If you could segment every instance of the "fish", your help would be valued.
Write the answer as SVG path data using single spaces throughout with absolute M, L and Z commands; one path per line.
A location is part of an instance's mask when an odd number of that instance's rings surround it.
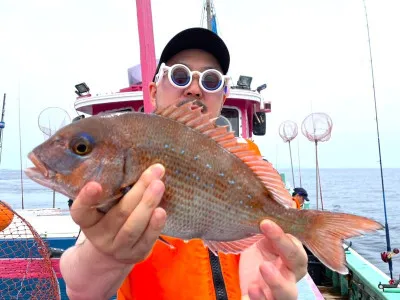
M 28 156 L 34 166 L 25 170 L 26 175 L 34 181 L 74 200 L 82 187 L 91 180 L 102 184 L 103 193 L 95 208 L 105 213 L 121 199 L 129 188 L 137 182 L 142 172 L 157 162 L 165 167 L 164 183 L 165 191 L 159 206 L 166 210 L 167 218 L 162 234 L 184 240 L 200 239 L 217 256 L 219 252 L 236 254 L 240 253 L 264 237 L 260 229 L 260 223 L 266 219 L 273 221 L 285 232 L 295 236 L 328 268 L 342 274 L 348 274 L 343 246 L 343 240 L 382 229 L 382 224 L 370 218 L 351 214 L 316 210 L 299 210 L 292 208 L 293 201 L 278 172 L 273 165 L 240 140 L 225 126 L 216 126 L 215 119 L 191 101 L 180 106 L 172 105 L 152 113 L 130 112 L 104 114 L 92 116 L 67 125 L 32 150 Z

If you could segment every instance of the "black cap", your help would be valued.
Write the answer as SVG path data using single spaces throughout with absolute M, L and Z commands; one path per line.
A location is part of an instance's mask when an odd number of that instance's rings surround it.
M 292 196 L 298 195 L 304 197 L 305 202 L 306 201 L 309 201 L 308 196 L 308 195 L 307 191 L 303 188 L 299 187 L 301 188 L 294 188 L 294 192 L 293 192 Z
M 210 30 L 199 27 L 194 28 L 190 28 L 182 31 L 174 36 L 166 45 L 161 55 L 153 80 L 155 80 L 155 75 L 157 74 L 162 63 L 165 63 L 175 55 L 183 50 L 194 49 L 199 49 L 207 52 L 214 56 L 220 65 L 222 72 L 224 75 L 228 72 L 230 61 L 230 55 L 227 46 L 219 36 Z

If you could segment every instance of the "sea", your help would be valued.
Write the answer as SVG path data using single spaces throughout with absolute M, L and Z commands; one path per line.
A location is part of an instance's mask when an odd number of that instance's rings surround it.
M 320 169 L 319 173 L 320 177 L 323 208 L 330 211 L 351 213 L 372 218 L 386 225 L 384 205 L 385 198 L 390 243 L 392 248 L 400 248 L 400 169 L 383 169 L 385 197 L 383 197 L 381 176 L 380 169 Z M 34 208 L 44 208 L 53 207 L 53 201 L 56 208 L 68 208 L 66 197 L 51 190 L 41 186 L 32 181 L 18 170 L 0 170 L 0 199 L 10 204 L 13 208 L 18 209 L 22 208 L 22 202 L 25 209 Z M 386 229 L 375 233 L 347 240 L 357 252 L 385 273 L 390 275 L 388 264 L 381 261 L 381 253 L 387 250 Z M 310 208 L 317 208 L 316 191 L 316 171 L 312 169 L 303 169 L 295 172 L 294 185 L 303 187 L 308 191 L 310 202 Z M 398 278 L 400 274 L 400 254 L 393 257 L 393 278 Z M 281 169 L 279 173 L 284 173 L 288 184 L 293 185 L 291 169 Z M 319 191 L 318 208 L 321 209 L 321 195 Z

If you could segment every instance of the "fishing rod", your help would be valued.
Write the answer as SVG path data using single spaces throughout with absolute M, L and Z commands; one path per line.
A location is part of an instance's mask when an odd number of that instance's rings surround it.
M 22 161 L 22 147 L 21 128 L 21 120 L 20 101 L 20 87 L 18 83 L 18 114 L 19 132 L 19 137 L 20 163 L 20 175 L 21 193 L 21 206 L 23 210 L 24 208 L 24 189 L 23 180 Z
M 366 20 L 366 24 L 368 37 L 369 51 L 371 71 L 372 83 L 373 92 L 375 109 L 375 117 L 376 123 L 377 137 L 379 156 L 380 169 L 381 179 L 382 193 L 384 209 L 385 223 L 386 240 L 387 248 L 387 252 L 391 252 L 390 236 L 388 223 L 387 218 L 386 202 L 385 193 L 383 173 L 382 162 L 381 152 L 380 139 L 379 128 L 377 108 L 376 94 L 375 85 L 373 65 L 371 45 L 370 36 L 369 25 L 366 5 L 365 0 L 363 0 L 364 7 Z M 392 264 L 392 260 L 389 258 L 388 262 L 390 274 L 390 278 L 393 280 Z
M 1 163 L 2 148 L 3 138 L 3 130 L 5 127 L 4 117 L 5 113 L 5 107 L 6 97 L 6 93 L 4 93 L 3 100 L 2 111 L 0 125 L 0 165 Z

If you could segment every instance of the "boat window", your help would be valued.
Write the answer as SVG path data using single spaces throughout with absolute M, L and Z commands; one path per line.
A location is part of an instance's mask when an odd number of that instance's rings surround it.
M 132 107 L 124 107 L 126 108 L 115 109 L 109 110 L 105 110 L 104 113 L 112 113 L 127 112 L 133 111 Z
M 226 125 L 226 119 L 230 124 L 231 130 L 235 132 L 235 136 L 239 138 L 240 133 L 239 128 L 240 130 L 239 119 L 239 112 L 237 109 L 224 107 L 222 110 L 221 115 L 224 117 L 220 118 L 216 121 L 217 125 Z
M 115 111 L 117 112 L 129 112 L 134 110 L 131 108 L 123 108 L 125 109 L 119 109 Z

